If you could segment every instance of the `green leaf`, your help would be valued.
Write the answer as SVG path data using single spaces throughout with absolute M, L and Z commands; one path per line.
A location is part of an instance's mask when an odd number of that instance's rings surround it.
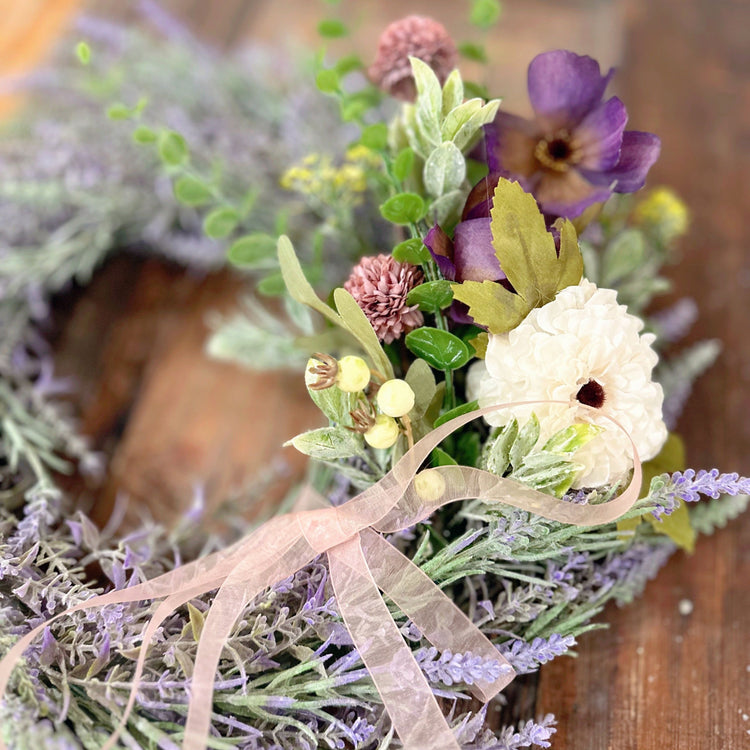
M 696 534 L 691 524 L 689 512 L 685 503 L 681 502 L 670 515 L 663 515 L 659 520 L 650 513 L 617 522 L 618 531 L 634 530 L 644 519 L 650 523 L 656 532 L 667 536 L 680 547 L 692 553 L 694 548 Z M 662 475 L 684 470 L 686 466 L 685 446 L 680 436 L 675 433 L 670 433 L 660 453 L 653 459 L 643 464 L 643 480 L 641 488 L 641 497 L 647 497 L 653 480 Z
M 133 111 L 126 105 L 122 103 L 115 103 L 108 107 L 107 112 L 107 117 L 112 120 L 125 120 L 130 119 L 133 115 Z
M 406 262 L 415 265 L 419 265 L 428 262 L 431 258 L 429 251 L 423 243 L 421 239 L 416 238 L 412 238 L 399 243 L 392 251 L 393 258 L 400 262 Z
M 147 126 L 143 125 L 139 125 L 133 132 L 132 137 L 135 142 L 141 144 L 149 144 L 155 142 L 158 137 L 155 131 Z
M 451 289 L 451 283 L 444 280 L 439 280 L 424 283 L 412 289 L 407 296 L 406 301 L 408 305 L 418 305 L 420 310 L 431 313 L 435 313 L 449 306 L 453 300 L 453 293 Z
M 433 427 L 436 428 L 456 417 L 475 411 L 478 407 L 478 403 L 476 400 L 458 406 L 442 414 L 435 421 Z
M 198 642 L 200 639 L 205 619 L 204 614 L 199 610 L 189 601 L 187 605 L 189 616 L 189 620 L 193 641 Z
M 420 123 L 430 131 L 437 131 L 439 119 L 442 113 L 442 100 L 443 96 L 441 86 L 436 74 L 428 64 L 416 57 L 409 57 L 417 91 L 417 99 L 415 104 L 417 116 Z M 430 132 L 425 135 L 435 135 Z
M 466 161 L 460 150 L 450 141 L 446 141 L 432 151 L 425 163 L 423 170 L 423 178 L 426 189 L 432 197 L 437 198 L 459 187 L 463 182 L 466 176 Z
M 644 237 L 641 231 L 634 229 L 627 229 L 611 239 L 602 257 L 602 285 L 608 287 L 637 270 L 643 263 L 646 251 Z
M 463 82 L 459 71 L 456 67 L 449 75 L 443 87 L 442 94 L 442 113 L 443 117 L 447 116 L 452 110 L 461 105 L 464 100 L 464 91 Z
M 540 424 L 536 416 L 533 412 L 528 422 L 520 429 L 516 438 L 510 449 L 509 457 L 511 465 L 515 468 L 519 468 L 527 456 L 535 446 L 539 439 L 540 431 Z
M 521 323 L 531 309 L 524 299 L 518 295 L 510 292 L 501 285 L 495 282 L 487 281 L 481 282 L 467 281 L 460 284 L 453 283 L 452 288 L 455 299 L 469 306 L 469 314 L 478 325 L 488 326 L 490 333 L 497 334 L 507 332 Z
M 179 133 L 169 130 L 164 130 L 159 134 L 158 141 L 158 152 L 161 159 L 167 166 L 177 166 L 181 165 L 187 161 L 189 157 L 189 153 L 186 141 Z
M 462 340 L 449 332 L 429 327 L 421 327 L 410 332 L 405 338 L 406 347 L 419 357 L 423 359 L 434 368 L 442 370 L 454 370 L 462 367 L 472 358 L 467 346 Z
M 384 123 L 377 123 L 366 126 L 362 131 L 360 139 L 360 143 L 368 148 L 377 151 L 381 151 L 386 148 L 388 136 L 387 127 Z
M 666 473 L 670 474 L 679 471 L 684 471 L 686 467 L 686 452 L 684 442 L 678 434 L 670 432 L 659 454 L 649 461 L 643 463 L 642 467 L 643 475 L 640 497 L 648 497 L 652 479 Z
M 481 63 L 486 63 L 488 58 L 484 46 L 473 42 L 465 42 L 458 45 L 458 50 L 460 55 L 469 60 Z
M 683 501 L 674 509 L 670 515 L 663 515 L 659 520 L 649 513 L 645 516 L 656 532 L 666 535 L 678 546 L 690 553 L 694 552 L 696 533 L 691 523 L 687 504 Z
M 518 421 L 514 418 L 499 430 L 496 436 L 491 439 L 486 446 L 482 458 L 482 466 L 488 471 L 499 476 L 504 476 L 510 465 L 510 451 L 517 438 L 519 430 Z
M 449 454 L 444 450 L 438 447 L 431 452 L 431 462 L 434 467 L 456 465 L 459 463 Z
M 590 423 L 575 423 L 559 431 L 550 438 L 545 444 L 542 449 L 542 451 L 559 454 L 571 454 L 584 446 L 600 433 L 604 431 L 604 428 Z
M 240 216 L 237 210 L 230 206 L 223 206 L 215 209 L 206 216 L 203 223 L 203 230 L 206 235 L 213 239 L 220 239 L 228 236 L 237 226 L 240 220 Z
M 349 458 L 363 453 L 363 437 L 357 433 L 347 430 L 343 427 L 325 427 L 303 433 L 284 444 L 285 447 L 291 445 L 304 454 L 316 459 L 328 461 Z
M 338 72 L 334 69 L 324 69 L 317 72 L 315 80 L 317 88 L 323 93 L 330 94 L 336 93 L 339 89 L 340 85 L 340 78 Z
M 547 231 L 545 221 L 533 196 L 525 192 L 520 185 L 501 178 L 495 190 L 491 219 L 493 245 L 500 264 L 517 294 L 511 293 L 495 282 L 467 282 L 453 287 L 455 298 L 470 306 L 469 313 L 478 324 L 488 326 L 492 333 L 503 333 L 517 326 L 531 309 L 550 302 L 559 290 L 579 282 L 583 272 L 583 263 L 574 228 L 569 221 L 557 223 L 561 239 L 559 258 L 551 232 Z
M 394 377 L 393 366 L 385 353 L 375 332 L 365 314 L 349 292 L 342 288 L 336 288 L 333 294 L 334 302 L 340 317 L 340 324 L 356 338 L 375 366 L 388 380 Z
M 314 309 L 336 325 L 340 325 L 340 316 L 319 298 L 304 274 L 295 253 L 291 242 L 287 236 L 283 235 L 278 240 L 277 249 L 279 262 L 284 281 L 290 296 L 298 302 Z
M 281 296 L 285 293 L 286 289 L 285 283 L 282 275 L 280 272 L 276 272 L 265 277 L 259 281 L 256 288 L 259 293 L 267 296 L 276 297 Z
M 343 57 L 336 61 L 334 68 L 340 77 L 343 77 L 349 73 L 364 68 L 364 64 L 359 56 L 355 54 L 351 54 Z
M 437 389 L 435 378 L 432 370 L 424 360 L 420 359 L 416 359 L 411 365 L 406 373 L 405 380 L 410 386 L 415 394 L 415 404 L 409 415 L 412 420 L 419 419 L 424 416 L 434 397 Z
M 323 19 L 318 25 L 318 31 L 319 35 L 325 38 L 340 38 L 345 36 L 348 34 L 348 30 L 345 24 L 338 19 Z
M 403 182 L 410 174 L 414 160 L 414 152 L 411 148 L 407 147 L 400 151 L 394 160 L 392 168 L 393 175 L 399 182 Z
M 475 356 L 479 359 L 485 359 L 488 343 L 488 333 L 484 331 L 478 334 L 473 338 L 468 339 L 467 343 L 475 349 Z
M 500 0 L 473 0 L 469 18 L 471 23 L 483 29 L 489 28 L 497 22 L 501 14 L 502 8 Z
M 391 197 L 380 206 L 380 213 L 387 220 L 394 224 L 405 225 L 419 221 L 426 214 L 426 208 L 425 203 L 421 196 L 414 193 L 401 193 Z
M 276 246 L 276 240 L 268 234 L 256 233 L 241 237 L 232 244 L 228 251 L 228 259 L 234 264 L 242 268 L 253 269 L 267 268 L 273 265 Z
M 486 101 L 490 99 L 490 93 L 486 86 L 472 81 L 465 81 L 464 86 L 467 96 L 479 98 Z
M 76 45 L 75 50 L 75 54 L 79 61 L 83 65 L 89 65 L 91 58 L 91 50 L 89 46 L 85 41 L 81 41 Z
M 213 192 L 211 186 L 197 178 L 190 176 L 182 176 L 174 183 L 174 192 L 177 199 L 182 203 L 189 206 L 199 206 L 205 204 L 213 199 Z

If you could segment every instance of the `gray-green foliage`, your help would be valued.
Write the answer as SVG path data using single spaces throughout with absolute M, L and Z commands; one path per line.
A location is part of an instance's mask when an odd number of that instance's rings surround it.
M 441 223 L 454 216 L 463 204 L 470 188 L 466 178 L 466 163 L 464 154 L 477 138 L 482 127 L 494 118 L 500 103 L 497 99 L 487 102 L 475 97 L 464 102 L 464 87 L 459 70 L 453 70 L 442 88 L 436 75 L 428 65 L 415 57 L 411 60 L 417 91 L 417 98 L 414 104 L 404 105 L 401 116 L 393 122 L 389 136 L 390 145 L 396 152 L 407 146 L 419 157 L 420 179 L 428 196 L 432 199 L 430 215 L 433 220 Z

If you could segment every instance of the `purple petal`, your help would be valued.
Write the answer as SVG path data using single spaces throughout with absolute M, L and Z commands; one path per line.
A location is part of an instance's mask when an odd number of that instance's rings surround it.
M 624 129 L 628 118 L 626 109 L 620 98 L 613 97 L 605 103 L 599 106 L 587 115 L 575 131 L 575 140 L 578 147 L 581 151 L 581 159 L 580 164 L 582 168 L 600 171 L 614 168 L 620 157 Z
M 614 70 L 610 70 L 606 76 L 602 76 L 598 62 L 587 56 L 580 56 L 567 50 L 558 50 L 538 55 L 531 63 L 528 70 L 528 88 L 530 101 L 537 116 L 549 126 L 556 128 L 567 127 L 572 128 L 582 120 L 601 100 Z
M 456 281 L 456 267 L 453 261 L 454 251 L 454 243 L 439 225 L 435 224 L 430 230 L 423 240 L 424 244 L 430 252 L 444 278 L 450 281 Z
M 611 190 L 589 182 L 575 170 L 571 169 L 563 173 L 548 172 L 544 173 L 534 191 L 534 195 L 545 214 L 559 217 L 574 218 L 582 214 L 585 209 L 594 204 L 605 201 L 611 196 Z
M 643 187 L 648 171 L 658 158 L 661 147 L 660 139 L 654 134 L 637 131 L 626 131 L 623 135 L 622 144 L 619 161 L 613 169 L 600 172 L 584 169 L 580 170 L 584 177 L 592 183 L 600 187 L 606 186 L 615 192 L 624 193 L 633 192 Z
M 480 142 L 475 151 L 478 160 L 488 163 L 490 172 L 500 172 L 526 176 L 533 174 L 538 169 L 534 156 L 534 150 L 541 136 L 535 122 L 503 112 L 498 112 L 494 120 L 484 128 L 484 143 Z
M 480 281 L 488 280 L 495 281 L 507 278 L 501 269 L 492 242 L 492 236 L 489 218 L 480 218 L 461 222 L 455 227 L 454 238 L 455 253 L 454 258 L 458 280 L 462 282 L 467 280 Z
M 478 182 L 471 191 L 468 196 L 463 209 L 461 220 L 465 221 L 470 219 L 483 218 L 489 217 L 493 203 L 494 193 L 501 176 L 500 173 L 495 172 L 488 175 Z

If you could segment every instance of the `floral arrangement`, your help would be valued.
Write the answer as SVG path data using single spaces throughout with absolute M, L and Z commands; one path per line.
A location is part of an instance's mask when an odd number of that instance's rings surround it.
M 645 313 L 649 302 L 669 285 L 659 274 L 689 222 L 684 204 L 665 187 L 637 196 L 660 149 L 657 136 L 628 129 L 625 104 L 604 94 L 610 79 L 593 59 L 566 51 L 543 52 L 528 67 L 533 121 L 516 117 L 457 71 L 459 51 L 445 28 L 432 19 L 410 16 L 385 29 L 366 81 L 358 57 L 317 64 L 316 86 L 337 100 L 343 120 L 356 131 L 344 154 L 300 156 L 279 182 L 302 197 L 323 221 L 309 226 L 313 252 L 296 252 L 288 235 L 270 244 L 271 228 L 251 226 L 235 176 L 208 178 L 188 128 L 157 126 L 148 106 L 112 105 L 115 118 L 131 122 L 136 141 L 159 157 L 150 168 L 173 186 L 178 213 L 187 205 L 210 239 L 225 243 L 231 263 L 262 275 L 260 291 L 283 297 L 290 322 L 268 319 L 272 335 L 262 338 L 256 321 L 231 322 L 209 343 L 209 351 L 242 361 L 263 342 L 274 349 L 265 364 L 303 362 L 305 386 L 329 425 L 291 438 L 290 444 L 313 459 L 309 483 L 338 515 L 390 482 L 423 445 L 432 445 L 409 487 L 425 502 L 438 501 L 456 474 L 482 477 L 510 490 L 505 503 L 480 492 L 376 537 L 406 557 L 456 605 L 491 653 L 433 646 L 395 596 L 388 608 L 419 677 L 443 703 L 452 743 L 432 746 L 506 750 L 551 746 L 555 718 L 549 715 L 497 730 L 486 726 L 486 709 L 468 701 L 475 688 L 527 673 L 572 650 L 608 601 L 630 602 L 677 548 L 691 550 L 697 533 L 712 533 L 747 508 L 750 480 L 732 473 L 687 469 L 675 424 L 693 381 L 717 356 L 716 343 L 707 341 L 670 358 L 667 346 L 685 335 L 696 309 L 687 299 L 655 317 Z M 9 347 L 0 387 L 10 393 L 20 367 L 28 396 L 2 419 L 8 492 L 25 507 L 0 506 L 0 648 L 6 652 L 35 629 L 43 631 L 13 672 L 3 707 L 2 739 L 8 747 L 98 748 L 117 730 L 121 747 L 171 748 L 193 739 L 185 731 L 188 700 L 212 610 L 211 585 L 169 611 L 149 641 L 145 636 L 159 603 L 144 607 L 137 592 L 157 575 L 178 576 L 184 562 L 209 560 L 250 531 L 235 503 L 224 510 L 235 537 L 202 532 L 200 494 L 184 523 L 168 534 L 152 523 L 118 538 L 116 519 L 101 532 L 54 485 L 61 446 L 52 427 L 27 432 L 24 419 L 56 387 L 41 359 L 31 359 L 25 334 Z M 409 748 L 398 734 L 362 648 L 342 614 L 334 566 L 322 553 L 243 604 L 208 680 L 213 689 L 204 746 L 220 748 Z M 24 331 L 31 316 L 33 284 L 27 288 L 9 253 L 2 256 L 3 309 L 15 308 Z M 341 241 L 342 230 L 358 236 L 354 256 L 333 292 L 327 281 L 342 265 L 320 263 L 328 243 Z M 568 518 L 597 518 L 624 492 L 633 495 L 628 509 L 607 523 L 567 523 L 533 509 L 556 508 Z M 476 2 L 471 12 L 479 25 L 493 22 L 495 3 Z M 337 18 L 321 22 L 321 33 L 340 37 L 346 30 Z M 383 123 L 383 91 L 400 100 L 393 116 Z M 377 206 L 382 221 L 358 221 L 367 207 Z M 104 589 L 120 603 L 91 607 Z M 462 46 L 462 54 L 481 58 L 481 46 Z M 135 683 L 138 700 L 125 709 Z M 526 506 L 513 493 L 543 504 Z

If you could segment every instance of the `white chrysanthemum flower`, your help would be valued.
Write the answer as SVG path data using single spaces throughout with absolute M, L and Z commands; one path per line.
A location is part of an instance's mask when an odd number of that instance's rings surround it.
M 650 376 L 659 358 L 651 346 L 656 336 L 640 333 L 644 323 L 617 303 L 615 290 L 603 289 L 584 279 L 580 284 L 562 290 L 551 303 L 531 311 L 522 323 L 507 334 L 490 335 L 485 360 L 474 365 L 469 371 L 467 387 L 470 399 L 477 399 L 482 407 L 506 402 L 548 400 L 566 401 L 570 406 L 547 404 L 502 410 L 485 417 L 491 425 L 502 426 L 515 417 L 522 423 L 534 412 L 540 420 L 542 441 L 575 422 L 593 422 L 606 429 L 575 453 L 575 461 L 585 465 L 573 487 L 596 487 L 620 481 L 632 468 L 632 449 L 626 436 L 609 421 L 580 406 L 584 403 L 617 420 L 632 437 L 641 460 L 649 460 L 658 454 L 666 440 L 667 430 L 662 418 L 663 390 Z

